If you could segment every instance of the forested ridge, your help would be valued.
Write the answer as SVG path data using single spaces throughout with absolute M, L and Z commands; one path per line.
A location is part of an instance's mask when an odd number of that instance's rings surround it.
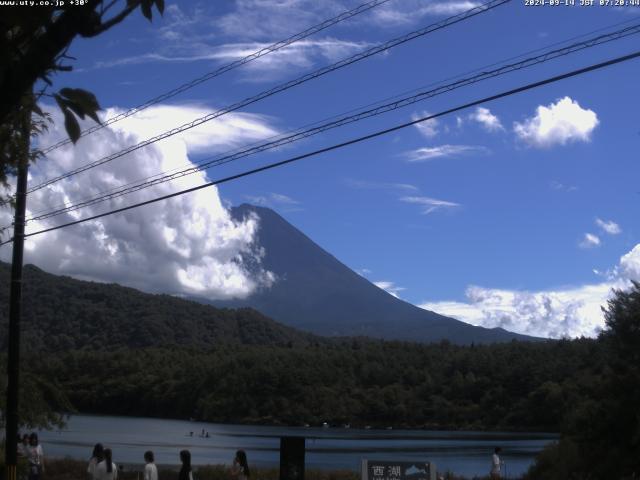
M 76 280 L 68 277 L 49 274 L 32 265 L 24 267 L 23 301 L 21 325 L 23 350 L 52 352 L 79 349 L 94 351 L 107 349 L 152 347 L 162 345 L 181 345 L 197 348 L 208 348 L 216 344 L 306 344 L 310 342 L 323 342 L 322 338 L 282 325 L 252 309 L 221 309 L 168 295 L 153 295 L 119 285 Z M 0 339 L 3 345 L 8 322 L 9 286 L 10 266 L 0 261 Z

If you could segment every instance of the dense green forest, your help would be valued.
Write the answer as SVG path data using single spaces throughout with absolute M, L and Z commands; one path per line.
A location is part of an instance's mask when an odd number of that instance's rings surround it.
M 442 343 L 433 345 L 359 340 L 346 340 L 328 344 L 292 347 L 244 345 L 221 346 L 205 351 L 180 347 L 86 351 L 33 354 L 28 367 L 48 379 L 56 379 L 78 411 L 87 412 L 197 419 L 220 422 L 267 423 L 300 425 L 321 423 L 405 427 L 550 430 L 558 431 L 588 387 L 598 382 L 603 369 L 599 346 L 595 340 L 563 341 L 548 343 L 518 343 L 465 347 Z

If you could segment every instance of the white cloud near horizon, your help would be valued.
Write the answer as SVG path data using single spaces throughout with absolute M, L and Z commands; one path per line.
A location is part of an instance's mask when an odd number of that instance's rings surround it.
M 453 202 L 441 200 L 423 196 L 408 196 L 400 198 L 400 201 L 407 203 L 417 204 L 422 207 L 422 214 L 427 215 L 439 210 L 447 210 L 461 207 L 461 204 Z
M 597 247 L 601 245 L 601 241 L 599 237 L 598 236 L 591 233 L 585 233 L 583 239 L 579 244 L 580 247 L 585 249 Z
M 223 206 L 216 187 L 211 187 L 140 208 L 29 238 L 25 245 L 25 262 L 33 263 L 47 271 L 87 280 L 118 283 L 150 292 L 199 295 L 211 298 L 244 297 L 261 285 L 269 285 L 275 280 L 272 273 L 256 267 L 265 253 L 253 244 L 260 223 L 256 216 L 236 221 Z M 73 203 L 114 187 L 187 165 L 191 166 L 189 155 L 195 151 L 220 151 L 276 133 L 265 117 L 249 114 L 231 114 L 222 118 L 135 152 L 109 163 L 37 191 L 29 196 L 28 215 L 60 205 Z M 55 150 L 31 168 L 29 184 L 34 185 L 144 139 L 180 119 L 207 112 L 207 108 L 191 105 L 153 107 L 80 140 L 75 147 L 70 145 Z M 204 171 L 78 211 L 27 225 L 27 232 L 70 221 L 201 184 L 207 181 Z M 56 123 L 41 137 L 41 144 L 48 145 L 65 136 L 59 112 L 52 112 Z M 0 210 L 0 222 L 10 223 L 10 210 Z M 0 258 L 7 261 L 10 249 L 0 249 Z M 118 113 L 118 109 L 108 109 L 106 117 Z
M 619 234 L 623 231 L 618 224 L 612 221 L 605 221 L 599 218 L 596 218 L 596 225 L 600 227 L 603 231 L 610 235 L 615 235 Z
M 640 243 L 632 249 L 621 257 L 610 278 L 607 282 L 536 292 L 489 288 L 469 286 L 465 293 L 467 302 L 445 301 L 423 302 L 420 307 L 459 319 L 468 323 L 489 328 L 501 327 L 514 332 L 536 336 L 554 338 L 586 336 L 594 337 L 605 327 L 604 318 L 601 307 L 606 307 L 613 289 L 626 289 L 630 280 L 640 281 Z
M 477 107 L 475 111 L 468 115 L 469 120 L 475 121 L 481 125 L 486 131 L 490 132 L 494 132 L 503 131 L 504 128 L 499 118 L 495 115 L 487 108 L 481 107 Z
M 473 154 L 486 154 L 490 151 L 486 147 L 470 145 L 455 145 L 446 144 L 432 147 L 423 147 L 405 153 L 404 155 L 409 162 L 418 162 L 427 161 L 439 158 Z
M 521 122 L 514 122 L 514 131 L 517 137 L 528 145 L 538 148 L 547 148 L 557 145 L 563 145 L 576 142 L 590 142 L 593 131 L 600 124 L 597 115 L 594 111 L 582 108 L 576 101 L 566 96 L 547 106 L 541 105 L 537 107 L 535 115 Z

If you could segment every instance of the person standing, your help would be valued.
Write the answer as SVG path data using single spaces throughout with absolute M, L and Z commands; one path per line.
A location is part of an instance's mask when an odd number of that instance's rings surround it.
M 158 475 L 157 468 L 154 462 L 154 455 L 152 451 L 146 451 L 144 454 L 145 466 L 144 471 L 143 480 L 158 480 Z
M 498 480 L 502 478 L 501 473 L 501 469 L 502 463 L 499 456 L 501 452 L 501 447 L 496 447 L 492 456 L 492 461 L 490 473 L 491 480 Z
M 182 465 L 179 473 L 178 480 L 193 480 L 192 470 L 191 465 L 191 453 L 187 450 L 181 450 L 180 453 L 180 458 Z
M 26 450 L 29 471 L 28 476 L 28 480 L 40 480 L 41 476 L 44 471 L 44 456 L 42 446 L 39 444 L 38 435 L 34 432 L 29 435 L 29 444 Z
M 101 443 L 97 443 L 94 447 L 87 469 L 87 474 L 88 472 L 90 480 L 95 480 L 96 476 L 95 475 L 96 468 L 98 464 L 104 459 L 104 448 Z
M 231 474 L 234 479 L 239 480 L 247 480 L 250 476 L 250 471 L 247 460 L 246 454 L 244 450 L 238 450 L 234 459 L 233 464 L 231 468 Z
M 94 476 L 94 480 L 116 480 L 118 470 L 116 464 L 112 460 L 112 450 L 106 447 L 103 451 L 103 460 L 99 462 L 96 466 Z

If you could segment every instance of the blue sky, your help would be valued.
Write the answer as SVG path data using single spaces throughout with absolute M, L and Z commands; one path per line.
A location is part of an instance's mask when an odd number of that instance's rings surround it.
M 251 250 L 251 239 L 260 221 L 234 224 L 224 213 L 226 207 L 246 202 L 269 206 L 351 268 L 404 300 L 477 324 L 554 337 L 595 334 L 603 322 L 599 309 L 611 289 L 640 276 L 640 219 L 638 87 L 640 64 L 637 60 L 490 103 L 220 187 L 218 191 L 162 207 L 168 223 L 150 221 L 155 227 L 140 227 L 154 212 L 140 213 L 55 238 L 71 247 L 52 250 L 51 238 L 31 241 L 31 260 L 52 271 L 102 281 L 117 281 L 151 291 L 178 293 L 201 291 L 220 296 L 247 294 L 260 283 L 278 281 L 265 272 L 260 279 L 248 279 L 233 259 Z M 35 200 L 50 206 L 54 194 L 65 202 L 115 184 L 120 177 L 129 181 L 269 137 L 537 49 L 622 22 L 619 28 L 640 22 L 640 8 L 560 6 L 530 7 L 517 0 L 471 19 L 413 41 L 247 107 L 195 131 L 144 149 L 139 167 L 125 157 L 84 179 L 82 175 Z M 138 12 L 100 38 L 76 41 L 70 50 L 75 72 L 57 76 L 55 84 L 93 90 L 104 108 L 106 118 L 360 3 L 335 0 L 238 0 L 223 2 L 168 2 L 164 17 L 148 22 Z M 472 1 L 396 0 L 199 86 L 125 123 L 128 129 L 82 139 L 75 149 L 63 148 L 33 172 L 34 178 L 46 178 L 130 144 L 245 98 L 357 52 L 477 5 Z M 222 167 L 207 171 L 207 180 L 326 146 L 573 69 L 635 51 L 637 35 L 478 84 Z M 134 247 L 136 237 L 143 243 L 146 234 L 164 237 L 166 245 Z M 206 180 L 201 176 L 153 193 L 170 191 Z M 170 215 L 173 207 L 192 216 L 188 225 Z M 83 240 L 88 235 L 99 240 L 98 250 L 90 251 Z M 63 134 L 57 126 L 42 143 L 52 142 Z M 183 239 L 184 229 L 201 232 Z M 135 275 L 130 272 L 131 261 L 139 266 Z M 167 258 L 167 265 L 159 266 L 158 258 Z

